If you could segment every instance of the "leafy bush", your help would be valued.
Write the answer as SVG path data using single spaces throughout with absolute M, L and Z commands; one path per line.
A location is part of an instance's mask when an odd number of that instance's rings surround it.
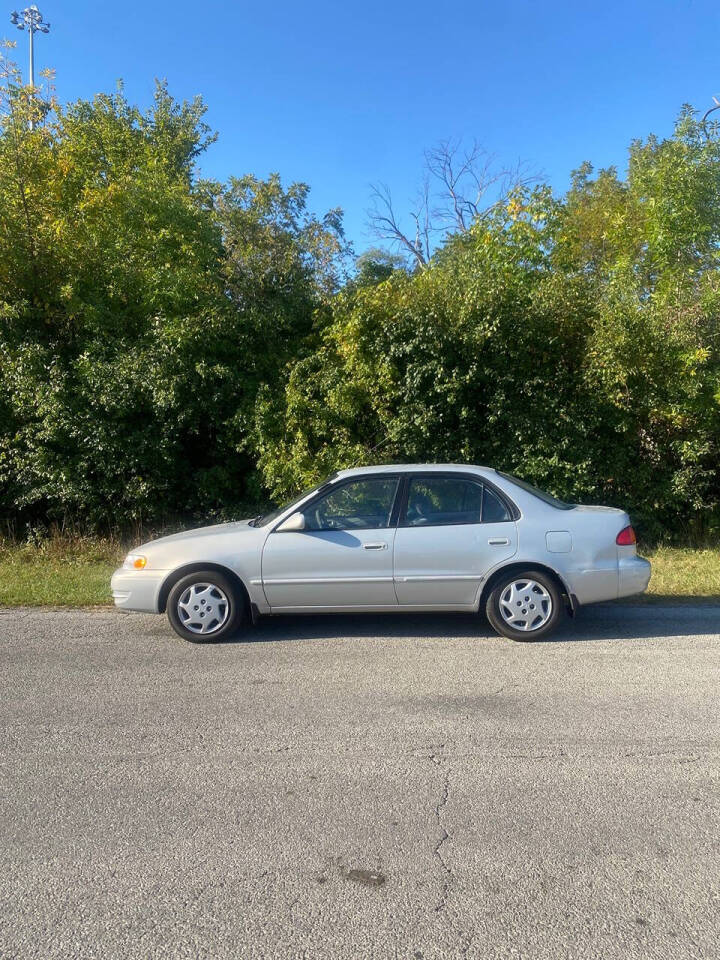
M 334 300 L 331 323 L 317 336 L 315 352 L 295 362 L 283 397 L 261 395 L 258 406 L 258 449 L 264 477 L 275 495 L 281 495 L 342 465 L 388 461 L 480 462 L 515 472 L 566 499 L 629 506 L 648 535 L 713 531 L 718 507 L 718 401 L 720 394 L 718 343 L 718 242 L 720 238 L 720 160 L 718 138 L 706 138 L 685 110 L 671 139 L 633 144 L 626 182 L 610 169 L 593 178 L 589 164 L 580 169 L 566 198 L 553 198 L 546 188 L 517 192 L 502 209 L 449 240 L 427 269 L 410 276 L 400 271 L 378 285 L 349 289 Z

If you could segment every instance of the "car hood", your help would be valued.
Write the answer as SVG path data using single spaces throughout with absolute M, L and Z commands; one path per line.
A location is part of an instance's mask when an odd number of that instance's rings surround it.
M 132 552 L 141 552 L 174 543 L 191 540 L 201 537 L 220 537 L 230 534 L 236 535 L 246 530 L 255 530 L 250 525 L 252 517 L 244 520 L 223 523 L 194 529 L 163 537 L 147 542 L 137 548 Z

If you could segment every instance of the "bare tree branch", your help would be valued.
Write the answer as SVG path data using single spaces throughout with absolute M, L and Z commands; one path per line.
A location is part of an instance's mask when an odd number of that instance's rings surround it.
M 394 211 L 390 190 L 385 183 L 371 186 L 371 200 L 373 205 L 368 211 L 368 218 L 374 235 L 381 239 L 389 241 L 394 245 L 404 250 L 412 256 L 420 266 L 426 266 L 427 260 L 421 241 L 422 234 L 427 232 L 427 216 L 425 220 L 425 225 L 421 228 L 422 211 L 411 214 L 416 224 L 416 230 L 415 241 L 411 240 L 408 234 L 401 228 Z
M 445 140 L 424 153 L 424 176 L 415 206 L 408 215 L 414 224 L 414 233 L 405 230 L 394 208 L 389 188 L 384 184 L 371 185 L 372 206 L 368 211 L 369 226 L 374 236 L 387 241 L 411 256 L 418 265 L 426 267 L 441 236 L 467 232 L 473 224 L 488 217 L 501 204 L 505 203 L 511 192 L 538 180 L 525 164 L 519 163 L 512 167 L 500 167 L 495 157 L 473 140 L 467 147 L 459 140 Z

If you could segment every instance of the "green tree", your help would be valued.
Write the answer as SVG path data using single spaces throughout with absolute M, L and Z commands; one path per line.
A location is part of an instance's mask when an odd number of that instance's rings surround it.
M 595 179 L 588 164 L 579 173 L 568 196 L 554 259 L 554 268 L 593 276 L 597 318 L 587 349 L 586 379 L 605 406 L 605 430 L 612 428 L 614 450 L 608 451 L 606 473 L 618 501 L 626 491 L 647 523 L 663 529 L 707 531 L 718 504 L 718 398 L 720 383 L 718 347 L 718 256 L 720 231 L 720 144 L 716 136 L 707 137 L 688 108 L 683 109 L 673 137 L 632 143 L 626 181 L 619 181 L 615 170 L 601 171 Z
M 581 166 L 566 197 L 552 198 L 547 188 L 513 191 L 506 202 L 450 238 L 422 272 L 412 276 L 397 274 L 376 286 L 349 288 L 333 302 L 333 315 L 313 354 L 297 360 L 283 402 L 265 400 L 259 407 L 262 471 L 278 496 L 341 465 L 395 460 L 476 461 L 512 470 L 566 498 L 629 506 L 648 533 L 713 529 L 719 501 L 718 251 L 720 247 L 720 142 L 700 131 L 690 111 L 684 110 L 672 138 L 633 143 L 625 181 L 612 168 L 594 176 L 591 165 Z
M 257 392 L 264 383 L 276 388 L 287 360 L 311 327 L 313 316 L 340 282 L 343 245 L 339 211 L 320 221 L 306 213 L 307 188 L 297 184 L 284 191 L 277 176 L 265 182 L 247 178 L 223 186 L 198 181 L 194 163 L 212 140 L 201 101 L 178 103 L 158 84 L 152 107 L 144 113 L 128 102 L 122 91 L 62 107 L 58 105 L 31 131 L 28 122 L 33 103 L 10 72 L 4 85 L 0 151 L 0 500 L 4 513 L 27 522 L 57 520 L 104 526 L 133 518 L 157 520 L 179 514 L 202 517 L 235 512 L 243 502 L 259 496 L 249 434 Z

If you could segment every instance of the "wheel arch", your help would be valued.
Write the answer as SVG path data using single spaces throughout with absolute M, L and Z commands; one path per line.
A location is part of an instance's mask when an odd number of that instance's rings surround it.
M 571 615 L 573 615 L 577 605 L 577 601 L 564 579 L 556 570 L 543 562 L 527 561 L 515 561 L 507 564 L 495 570 L 488 578 L 482 588 L 477 608 L 482 611 L 492 590 L 498 581 L 506 575 L 529 570 L 536 570 L 544 573 L 553 579 L 560 592 Z
M 219 563 L 199 561 L 185 564 L 170 572 L 161 585 L 158 597 L 158 613 L 166 612 L 167 601 L 171 590 L 178 581 L 189 574 L 201 571 L 214 571 L 220 573 L 232 582 L 237 588 L 245 605 L 246 613 L 250 613 L 250 599 L 248 590 L 240 577 L 230 568 Z

